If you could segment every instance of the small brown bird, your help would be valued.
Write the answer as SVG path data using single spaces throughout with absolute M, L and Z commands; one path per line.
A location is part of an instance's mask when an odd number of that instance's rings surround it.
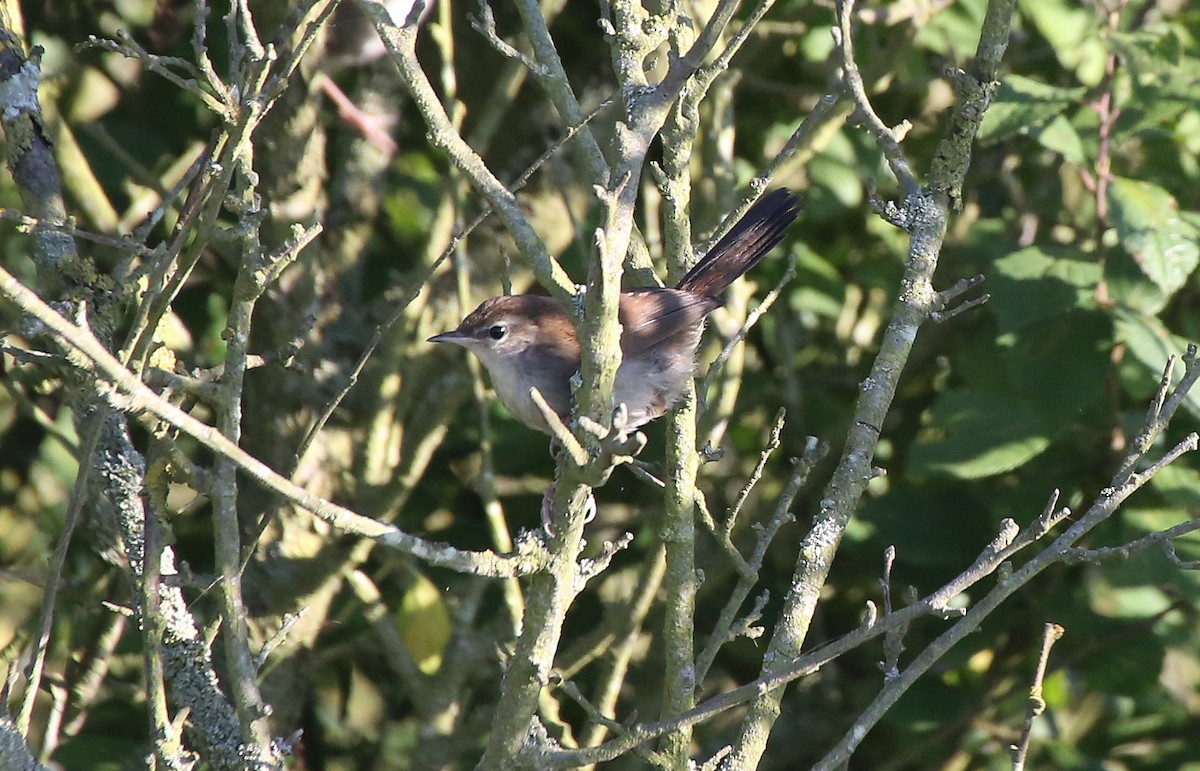
M 722 304 L 719 295 L 736 279 L 756 265 L 782 239 L 784 231 L 798 215 L 801 200 L 783 187 L 770 192 L 757 202 L 673 288 L 650 287 L 622 291 L 619 302 L 622 360 L 616 376 L 614 399 L 628 408 L 630 429 L 659 417 L 677 403 L 694 372 L 696 354 L 706 316 Z M 548 424 L 529 393 L 535 386 L 551 407 L 566 422 L 572 407 L 571 379 L 580 368 L 580 348 L 573 323 L 552 298 L 532 295 L 510 295 L 487 299 L 463 320 L 457 329 L 429 338 L 429 342 L 459 344 L 474 353 L 489 371 L 496 394 L 513 415 L 532 428 L 549 433 Z

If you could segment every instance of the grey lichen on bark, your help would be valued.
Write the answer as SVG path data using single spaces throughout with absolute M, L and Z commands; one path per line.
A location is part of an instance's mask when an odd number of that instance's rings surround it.
M 49 771 L 48 767 L 38 763 L 12 719 L 6 715 L 0 715 L 0 767 L 14 771 Z
M 254 747 L 243 742 L 236 715 L 221 692 L 202 641 L 180 590 L 159 585 L 155 601 L 159 614 L 150 622 L 162 630 L 162 661 L 174 696 L 192 708 L 194 733 L 215 768 L 244 768 L 248 762 L 260 767 L 276 767 L 283 761 L 271 741 Z M 37 53 L 26 60 L 20 41 L 8 29 L 0 30 L 0 102 L 3 110 L 8 161 L 28 213 L 51 223 L 66 221 L 58 173 L 48 141 L 40 130 Z M 92 500 L 120 530 L 123 548 L 134 585 L 144 591 L 145 519 L 159 515 L 145 505 L 145 461 L 131 443 L 126 415 L 111 411 L 105 415 L 95 455 L 80 461 L 94 467 L 87 480 L 93 489 Z M 45 294 L 60 297 L 70 307 L 82 302 L 88 313 L 78 315 L 97 327 L 91 340 L 99 347 L 111 343 L 111 333 L 103 320 L 112 307 L 109 281 L 80 256 L 72 239 L 60 233 L 42 232 L 34 241 L 34 261 Z M 88 376 L 76 372 L 70 393 L 75 399 L 73 407 L 81 424 L 91 415 L 108 409 Z M 162 758 L 169 767 L 184 767 L 184 759 Z M 173 565 L 173 558 L 169 549 L 163 549 L 163 561 Z M 165 736 L 170 730 L 161 725 L 150 733 Z M 15 289 L 15 279 L 5 274 L 5 285 Z M 139 613 L 144 613 L 148 604 L 139 602 Z M 190 647 L 191 640 L 200 644 L 198 649 Z M 45 313 L 54 312 L 39 302 Z
M 911 239 L 897 299 L 871 372 L 861 385 L 862 390 L 843 454 L 821 500 L 821 508 L 811 529 L 802 541 L 790 591 L 764 657 L 763 672 L 771 672 L 797 657 L 806 639 L 819 597 L 845 528 L 874 474 L 872 462 L 880 433 L 900 377 L 920 327 L 938 310 L 939 294 L 933 290 L 932 280 L 950 214 L 970 161 L 970 149 L 979 126 L 1006 46 L 1015 6 L 1014 0 L 993 0 L 989 3 L 968 85 L 973 85 L 954 107 L 937 150 L 928 186 L 908 195 L 901 206 Z M 776 689 L 755 700 L 742 724 L 740 736 L 724 768 L 751 769 L 758 765 L 771 730 L 780 713 L 783 689 Z M 901 176 L 909 165 L 891 153 L 894 159 L 892 166 Z M 854 5 L 843 0 L 838 12 L 847 20 Z M 875 115 L 869 104 L 858 99 L 856 106 L 863 114 Z M 848 56 L 842 67 L 856 68 L 856 63 Z M 842 50 L 852 51 L 845 39 Z

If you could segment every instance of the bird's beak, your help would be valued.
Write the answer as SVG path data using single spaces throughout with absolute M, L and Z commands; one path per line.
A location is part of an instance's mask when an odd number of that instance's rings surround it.
M 453 330 L 429 338 L 426 342 L 435 343 L 449 343 L 461 345 L 465 345 L 470 338 L 470 336 L 463 333 L 458 330 Z

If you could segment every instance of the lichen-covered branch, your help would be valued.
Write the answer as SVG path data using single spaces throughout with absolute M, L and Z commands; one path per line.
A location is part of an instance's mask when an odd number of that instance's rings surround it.
M 12 719 L 6 715 L 0 715 L 0 767 L 14 771 L 49 771 L 48 767 L 38 763 L 27 745 L 23 735 L 17 728 Z
M 790 591 L 763 660 L 763 671 L 770 672 L 799 655 L 845 527 L 873 475 L 872 462 L 881 430 L 918 330 L 938 308 L 932 281 L 957 188 L 970 163 L 970 146 L 980 124 L 998 72 L 1000 58 L 1008 40 L 1015 4 L 1014 0 L 990 0 L 972 75 L 975 90 L 959 98 L 936 156 L 943 164 L 931 172 L 928 188 L 908 194 L 903 204 L 910 233 L 908 257 L 895 305 L 870 374 L 865 379 L 843 454 L 821 500 L 821 508 L 811 529 L 802 541 Z M 729 769 L 752 769 L 758 765 L 780 706 L 782 690 L 775 690 L 755 700 L 743 722 L 734 752 L 725 763 Z
M 505 556 L 489 552 L 468 552 L 443 544 L 436 544 L 404 532 L 396 527 L 361 515 L 315 496 L 279 474 L 231 442 L 214 429 L 154 393 L 108 353 L 89 331 L 66 320 L 6 271 L 0 268 L 0 293 L 31 316 L 39 320 L 73 352 L 75 364 L 108 384 L 104 398 L 117 409 L 148 418 L 152 424 L 161 420 L 191 436 L 216 453 L 231 458 L 239 468 L 267 488 L 348 533 L 372 539 L 386 546 L 404 551 L 432 564 L 478 575 L 510 576 L 527 574 L 542 569 L 545 557 L 540 550 L 527 541 L 519 542 L 517 554 Z

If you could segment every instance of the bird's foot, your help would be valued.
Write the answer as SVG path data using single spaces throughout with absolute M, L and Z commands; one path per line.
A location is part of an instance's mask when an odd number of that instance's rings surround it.
M 551 522 L 552 515 L 553 499 L 557 484 L 553 482 L 544 492 L 540 509 L 543 531 L 552 538 L 554 534 Z M 584 524 L 589 523 L 595 519 L 598 509 L 596 501 L 593 494 L 589 492 L 588 498 L 585 505 L 584 518 Z

